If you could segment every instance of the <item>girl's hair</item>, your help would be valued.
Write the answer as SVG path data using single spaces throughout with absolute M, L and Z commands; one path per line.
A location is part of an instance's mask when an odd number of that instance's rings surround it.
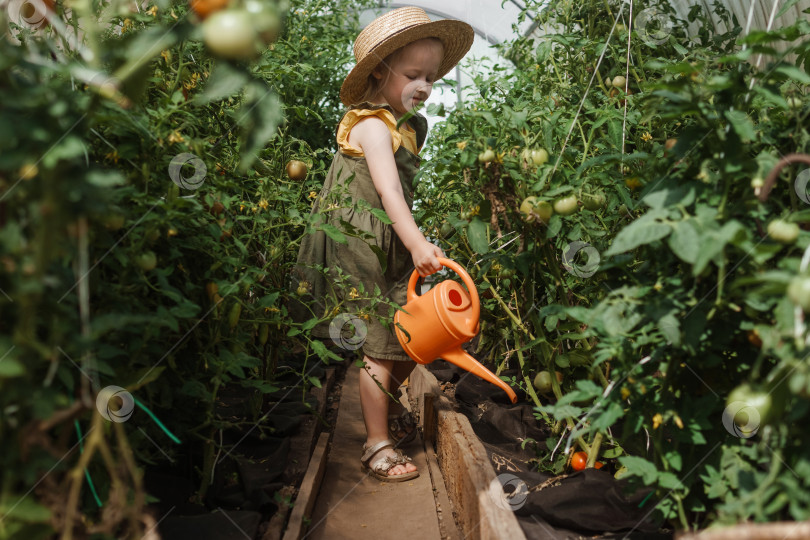
M 369 101 L 378 94 L 382 86 L 387 79 L 387 76 L 379 79 L 373 76 L 373 69 L 368 78 L 366 88 L 359 101 L 359 103 Z M 394 62 L 399 55 L 400 55 L 407 45 L 406 45 L 389 54 L 377 67 L 383 66 L 387 66 Z M 444 47 L 443 43 L 439 38 L 433 37 L 428 37 L 423 39 L 437 42 Z

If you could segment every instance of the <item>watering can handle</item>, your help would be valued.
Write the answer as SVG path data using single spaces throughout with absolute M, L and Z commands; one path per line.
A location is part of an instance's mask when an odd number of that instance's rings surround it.
M 438 260 L 441 265 L 451 269 L 459 275 L 469 292 L 473 310 L 471 320 L 478 321 L 480 314 L 480 301 L 477 289 L 471 277 L 461 265 L 450 259 L 439 257 Z M 410 302 L 418 298 L 415 288 L 419 276 L 418 272 L 414 269 L 409 281 L 407 291 L 407 302 Z

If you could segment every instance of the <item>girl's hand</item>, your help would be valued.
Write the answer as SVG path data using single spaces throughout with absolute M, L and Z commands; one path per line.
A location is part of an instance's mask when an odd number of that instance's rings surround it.
M 417 245 L 411 252 L 412 258 L 417 271 L 421 277 L 425 277 L 439 271 L 442 267 L 437 258 L 444 257 L 442 250 L 437 246 L 423 239 L 423 242 Z

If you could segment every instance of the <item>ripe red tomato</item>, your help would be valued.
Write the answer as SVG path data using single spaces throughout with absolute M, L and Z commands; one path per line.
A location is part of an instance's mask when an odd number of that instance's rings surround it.
M 191 9 L 197 14 L 200 19 L 204 19 L 215 12 L 225 8 L 228 4 L 230 0 L 191 0 L 190 5 Z
M 586 467 L 588 457 L 587 453 L 583 451 L 580 451 L 573 454 L 571 461 L 571 466 L 574 470 L 579 471 L 584 470 Z M 600 462 L 595 462 L 594 467 L 599 470 L 604 464 Z

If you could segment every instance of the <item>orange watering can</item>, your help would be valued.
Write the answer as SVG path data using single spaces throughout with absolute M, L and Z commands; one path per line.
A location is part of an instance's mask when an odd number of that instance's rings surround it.
M 416 295 L 415 287 L 419 276 L 417 271 L 412 272 L 407 290 L 407 302 L 402 311 L 397 311 L 394 318 L 398 340 L 407 354 L 417 363 L 428 364 L 440 357 L 503 389 L 509 396 L 513 404 L 517 401 L 517 396 L 509 386 L 462 349 L 461 345 L 472 339 L 479 331 L 480 304 L 477 290 L 471 278 L 460 264 L 445 258 L 438 258 L 439 262 L 457 273 L 466 286 L 467 291 L 457 283 L 449 280 L 443 281 L 421 296 Z

